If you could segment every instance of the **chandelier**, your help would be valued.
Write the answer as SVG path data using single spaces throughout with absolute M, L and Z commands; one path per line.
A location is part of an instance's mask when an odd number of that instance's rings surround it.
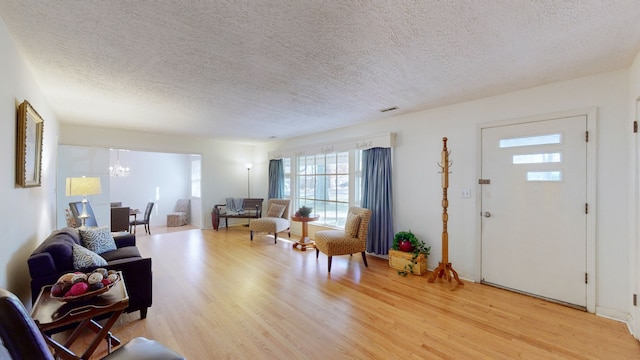
M 115 163 L 111 166 L 109 167 L 110 175 L 110 176 L 115 177 L 124 177 L 129 176 L 130 172 L 130 168 L 122 165 L 120 162 L 119 157 L 120 150 L 117 150 L 117 159 Z

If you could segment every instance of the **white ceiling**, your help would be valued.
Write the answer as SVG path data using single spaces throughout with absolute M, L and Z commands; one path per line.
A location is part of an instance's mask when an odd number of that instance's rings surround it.
M 61 122 L 249 141 L 287 138 L 356 124 L 404 113 L 475 99 L 548 83 L 628 67 L 640 50 L 640 2 L 636 0 L 603 1 L 591 0 L 514 0 L 420 1 L 222 0 L 214 1 L 82 0 L 0 0 L 0 14 Z M 400 109 L 382 114 L 379 110 L 395 106 Z

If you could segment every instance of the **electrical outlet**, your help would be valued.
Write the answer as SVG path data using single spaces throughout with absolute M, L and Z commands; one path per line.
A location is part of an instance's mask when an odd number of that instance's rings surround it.
M 464 198 L 471 198 L 471 190 L 469 189 L 462 189 L 461 193 L 461 197 Z

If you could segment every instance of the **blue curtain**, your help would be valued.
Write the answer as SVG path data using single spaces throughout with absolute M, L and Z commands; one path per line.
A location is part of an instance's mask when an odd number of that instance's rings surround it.
M 366 251 L 372 253 L 386 255 L 391 247 L 394 235 L 392 217 L 392 179 L 391 148 L 372 148 L 362 152 L 363 191 L 362 196 L 362 207 L 372 210 L 372 215 L 369 226 L 368 233 Z
M 270 160 L 269 167 L 269 183 L 268 198 L 271 199 L 275 198 L 278 199 L 284 197 L 284 170 L 283 159 L 277 160 Z

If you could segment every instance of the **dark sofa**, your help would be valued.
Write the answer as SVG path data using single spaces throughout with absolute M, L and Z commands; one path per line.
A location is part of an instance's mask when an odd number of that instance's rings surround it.
M 105 268 L 121 271 L 129 296 L 129 307 L 124 311 L 131 312 L 139 310 L 141 318 L 146 318 L 148 308 L 152 303 L 152 277 L 151 258 L 143 258 L 137 249 L 135 235 L 130 234 L 114 237 L 117 249 L 99 254 L 109 263 Z M 61 275 L 70 272 L 74 272 L 72 249 L 74 243 L 83 246 L 78 229 L 67 227 L 53 232 L 49 236 L 31 255 L 28 260 L 28 264 L 31 280 L 32 303 L 35 301 L 43 286 L 54 284 Z M 89 268 L 82 271 L 88 272 L 93 268 Z

